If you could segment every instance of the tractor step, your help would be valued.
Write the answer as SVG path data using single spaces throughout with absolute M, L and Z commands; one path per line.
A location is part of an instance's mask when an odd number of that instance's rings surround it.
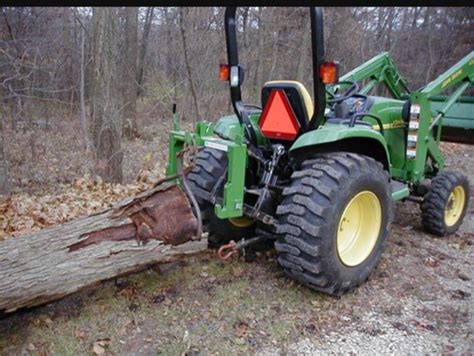
M 396 201 L 403 199 L 409 196 L 410 195 L 410 191 L 408 185 L 402 182 L 396 181 L 397 180 L 392 180 L 390 184 L 391 186 L 392 195 L 392 199 Z

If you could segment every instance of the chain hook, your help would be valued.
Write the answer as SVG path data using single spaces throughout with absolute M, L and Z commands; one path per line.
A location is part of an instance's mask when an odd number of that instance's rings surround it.
M 237 247 L 237 243 L 234 241 L 232 239 L 229 243 L 222 246 L 218 249 L 217 254 L 218 258 L 223 261 L 225 261 L 234 255 L 239 254 L 239 251 Z

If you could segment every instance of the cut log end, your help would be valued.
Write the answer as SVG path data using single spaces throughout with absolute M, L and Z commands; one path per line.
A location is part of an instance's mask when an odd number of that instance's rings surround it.
M 112 217 L 116 219 L 127 218 L 131 220 L 130 224 L 122 225 L 118 227 L 111 227 L 81 235 L 81 241 L 69 246 L 69 252 L 76 251 L 92 244 L 96 244 L 106 241 L 114 241 L 135 240 L 139 243 L 145 244 L 152 239 L 162 241 L 167 244 L 178 245 L 191 240 L 197 229 L 197 221 L 193 214 L 189 203 L 186 197 L 180 189 L 176 186 L 171 186 L 169 189 L 156 192 L 148 196 L 144 199 L 137 199 L 127 204 L 125 208 L 118 209 Z

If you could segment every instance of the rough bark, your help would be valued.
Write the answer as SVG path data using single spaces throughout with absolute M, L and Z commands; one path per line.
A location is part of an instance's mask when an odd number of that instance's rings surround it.
M 189 56 L 189 49 L 187 43 L 186 33 L 185 26 L 185 14 L 190 10 L 187 8 L 180 8 L 180 18 L 179 23 L 183 46 L 183 50 L 185 65 L 189 83 L 194 103 L 195 113 L 193 116 L 197 122 L 197 118 L 201 118 L 199 107 L 199 103 L 197 95 L 197 90 L 195 86 L 195 82 L 192 71 Z
M 89 134 L 89 129 L 87 123 L 86 115 L 85 96 L 85 72 L 86 68 L 85 49 L 85 35 L 86 37 L 85 28 L 81 25 L 81 49 L 80 72 L 80 83 L 79 87 L 80 95 L 80 121 L 81 127 L 83 131 L 86 150 L 89 153 L 90 146 L 88 138 Z
M 149 7 L 147 10 L 145 20 L 140 49 L 140 52 L 138 60 L 138 79 L 137 92 L 137 96 L 140 96 L 142 92 L 142 85 L 144 80 L 143 75 L 144 75 L 145 61 L 146 54 L 148 46 L 148 40 L 150 32 L 151 25 L 153 17 L 154 7 Z
M 123 156 L 121 145 L 122 123 L 119 103 L 120 93 L 117 81 L 117 59 L 118 54 L 117 31 L 117 8 L 93 8 L 93 68 L 91 81 L 92 85 L 90 126 L 95 156 L 95 170 L 105 181 L 121 183 L 123 178 L 122 164 Z
M 0 195 L 9 195 L 10 191 L 10 181 L 9 177 L 8 164 L 4 151 L 4 145 L 3 122 L 3 115 L 1 107 L 0 109 Z
M 138 52 L 138 7 L 125 7 L 125 51 L 124 62 L 125 66 L 123 71 L 124 77 L 124 87 L 123 122 L 122 131 L 123 135 L 129 139 L 135 138 L 139 136 L 137 120 L 138 78 L 137 68 Z
M 195 241 L 197 223 L 185 194 L 174 184 L 166 182 L 136 197 L 122 201 L 112 208 L 101 213 L 68 223 L 27 236 L 0 242 L 0 314 L 11 312 L 24 307 L 31 307 L 56 300 L 83 288 L 114 277 L 138 271 L 152 264 L 171 261 L 180 257 L 206 250 L 207 240 Z

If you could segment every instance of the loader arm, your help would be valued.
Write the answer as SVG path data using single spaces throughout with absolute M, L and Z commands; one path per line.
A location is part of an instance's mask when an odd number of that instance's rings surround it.
M 368 81 L 359 91 L 360 94 L 368 94 L 373 88 L 382 83 L 386 86 L 393 98 L 398 99 L 404 99 L 409 93 L 407 86 L 407 80 L 401 75 L 388 52 L 383 52 L 357 67 L 340 78 L 340 82 L 345 82 L 350 81 L 357 82 Z M 349 85 L 345 84 L 340 84 L 340 90 L 343 90 Z M 336 88 L 334 87 L 328 90 L 333 90 Z
M 464 92 L 473 86 L 474 80 L 474 50 L 457 63 L 423 88 L 410 94 L 410 115 L 409 120 L 408 143 L 412 147 L 407 150 L 406 170 L 410 173 L 411 181 L 421 181 L 425 176 L 433 176 L 444 169 L 444 162 L 443 155 L 439 147 L 444 123 L 442 119 L 456 107 L 458 115 L 462 115 L 464 119 L 461 123 L 460 129 L 464 129 L 464 134 L 468 139 L 473 133 L 468 129 L 473 127 L 474 119 L 474 104 L 472 100 L 461 98 Z M 438 95 L 447 89 L 451 89 L 452 93 L 443 97 Z M 426 163 L 429 157 L 432 162 L 432 167 L 427 169 Z

